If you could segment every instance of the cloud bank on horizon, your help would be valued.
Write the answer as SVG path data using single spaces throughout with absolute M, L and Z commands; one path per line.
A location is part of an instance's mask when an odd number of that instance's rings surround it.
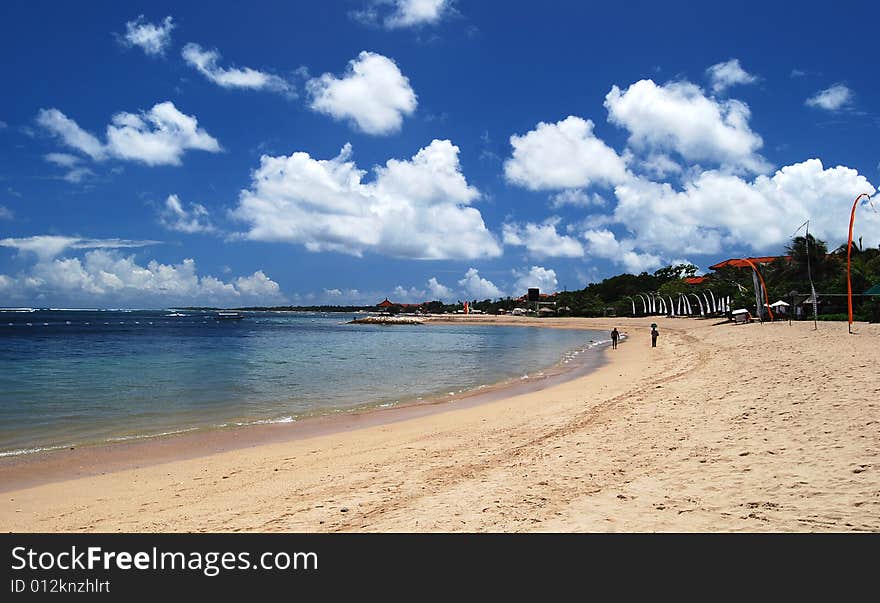
M 425 104 L 435 111 L 443 99 L 414 90 L 409 70 L 420 63 L 366 49 L 351 54 L 344 71 L 311 77 L 300 66 L 304 95 L 298 98 L 293 81 L 274 74 L 291 68 L 290 64 L 267 70 L 223 64 L 220 52 L 188 41 L 175 56 L 172 39 L 186 28 L 171 16 L 153 23 L 140 14 L 116 37 L 124 48 L 139 48 L 160 67 L 176 60 L 207 88 L 281 93 L 302 121 L 312 117 L 347 129 L 355 143 L 343 140 L 336 156 L 282 141 L 283 152 L 265 152 L 238 165 L 237 194 L 222 193 L 223 206 L 189 201 L 192 197 L 169 189 L 153 203 L 153 225 L 191 245 L 195 235 L 220 246 L 276 245 L 308 255 L 325 254 L 340 263 L 382 258 L 409 263 L 428 261 L 450 265 L 422 280 L 385 285 L 403 301 L 478 299 L 517 295 L 530 285 L 548 290 L 560 287 L 560 264 L 585 275 L 597 261 L 630 272 L 650 271 L 684 257 L 710 257 L 732 250 L 758 255 L 778 251 L 807 218 L 813 234 L 834 244 L 847 237 L 840 211 L 860 193 L 877 194 L 867 175 L 845 165 L 828 165 L 808 151 L 796 161 L 774 166 L 751 106 L 735 93 L 771 84 L 771 79 L 733 57 L 701 68 L 704 85 L 681 76 L 663 81 L 657 76 L 607 84 L 601 105 L 568 107 L 568 115 L 549 111 L 528 126 L 508 127 L 506 147 L 490 173 L 468 176 L 475 165 L 461 159 L 471 151 L 452 137 L 428 136 L 408 149 L 399 138 L 405 131 L 462 131 L 429 121 Z M 92 238 L 34 232 L 0 240 L 0 247 L 14 251 L 16 260 L 0 273 L 0 291 L 5 299 L 27 303 L 60 299 L 92 305 L 136 303 L 245 305 L 256 303 L 306 302 L 367 303 L 381 292 L 340 282 L 307 292 L 284 291 L 262 266 L 226 280 L 200 273 L 192 256 L 166 261 L 142 258 L 147 249 L 163 245 L 152 239 Z M 122 173 L 124 164 L 185 171 L 189 156 L 240 153 L 240 142 L 212 108 L 175 94 L 145 110 L 115 112 L 99 136 L 60 101 L 34 110 L 37 132 L 57 145 L 40 158 L 62 174 L 53 177 L 59 186 L 96 187 L 107 173 Z M 348 15 L 368 30 L 390 36 L 436 28 L 460 12 L 446 0 L 377 0 Z M 857 112 L 857 95 L 840 81 L 801 97 L 806 110 L 838 116 Z M 870 246 L 880 243 L 880 214 L 865 210 L 859 216 L 859 233 Z M 26 213 L 26 206 L 3 201 L 0 219 L 14 222 Z M 367 144 L 371 160 L 359 167 L 353 150 Z M 383 139 L 389 151 L 376 160 Z M 191 111 L 212 116 L 204 124 Z

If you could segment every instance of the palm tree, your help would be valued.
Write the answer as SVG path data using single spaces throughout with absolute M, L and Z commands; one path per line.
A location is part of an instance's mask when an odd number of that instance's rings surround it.
M 810 233 L 805 236 L 796 236 L 786 248 L 787 253 L 792 257 L 792 265 L 798 278 L 808 280 L 810 275 L 810 269 L 814 279 L 820 279 L 825 271 L 826 266 L 827 246 L 825 242 L 814 238 Z

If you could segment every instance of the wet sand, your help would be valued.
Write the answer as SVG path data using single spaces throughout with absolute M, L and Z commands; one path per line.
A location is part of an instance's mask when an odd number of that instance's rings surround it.
M 507 392 L 498 399 L 458 408 L 448 403 L 438 412 L 391 421 L 376 419 L 344 429 L 248 443 L 243 447 L 143 458 L 144 466 L 96 467 L 71 479 L 8 489 L 0 496 L 0 529 L 14 531 L 880 531 L 880 385 L 876 367 L 880 326 L 858 324 L 859 335 L 848 336 L 845 323 L 799 324 L 715 325 L 712 320 L 652 319 L 540 319 L 536 324 L 622 330 L 631 336 L 594 372 L 535 391 Z M 521 318 L 470 317 L 462 319 L 532 325 L 536 320 Z M 661 334 L 658 349 L 649 348 L 649 323 L 658 322 Z M 0 466 L 0 484 L 10 478 Z

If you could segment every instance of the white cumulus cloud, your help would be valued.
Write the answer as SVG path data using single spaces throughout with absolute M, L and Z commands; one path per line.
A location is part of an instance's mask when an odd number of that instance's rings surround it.
M 452 290 L 446 286 L 440 283 L 436 277 L 431 277 L 427 283 L 427 290 L 432 300 L 438 300 L 446 302 L 452 298 L 454 294 Z
M 137 262 L 134 256 L 124 255 L 117 250 L 106 248 L 96 248 L 85 252 L 83 256 L 40 257 L 37 262 L 16 276 L 2 275 L 0 279 L 10 285 L 15 297 L 32 303 L 37 299 L 44 305 L 79 305 L 109 307 L 163 307 L 171 305 L 269 305 L 285 301 L 279 286 L 261 271 L 227 282 L 209 275 L 199 275 L 194 260 L 188 257 L 177 264 L 163 264 L 153 259 L 144 265 Z
M 159 213 L 159 221 L 166 228 L 170 230 L 187 233 L 208 233 L 216 230 L 210 220 L 209 212 L 203 205 L 196 203 L 191 203 L 188 210 L 176 194 L 171 194 L 167 198 L 163 207 Z
M 514 154 L 504 162 L 505 177 L 510 182 L 532 190 L 575 189 L 585 187 L 593 183 L 608 185 L 620 182 L 627 177 L 626 166 L 622 158 L 593 133 L 593 121 L 574 116 L 570 116 L 556 123 L 539 122 L 535 128 L 522 136 L 513 135 L 510 139 Z
M 635 251 L 635 242 L 631 239 L 618 240 L 612 232 L 606 229 L 597 230 L 592 229 L 584 232 L 584 237 L 588 243 L 588 250 L 591 255 L 610 260 L 615 263 L 622 265 L 627 271 L 633 274 L 637 274 L 660 267 L 661 259 L 656 255 Z
M 124 112 L 116 114 L 107 129 L 108 148 L 114 156 L 123 159 L 143 162 L 148 165 L 180 165 L 180 158 L 186 150 L 200 150 L 217 153 L 221 150 L 218 141 L 199 126 L 196 117 L 181 113 L 171 101 L 155 104 L 147 113 L 136 114 Z
M 542 266 L 532 266 L 528 271 L 520 271 L 514 270 L 513 273 L 517 280 L 515 284 L 516 289 L 515 293 L 519 295 L 519 292 L 525 293 L 530 288 L 537 288 L 543 293 L 551 293 L 555 292 L 558 285 L 557 275 L 553 269 L 549 269 Z
M 834 112 L 846 108 L 851 105 L 854 97 L 852 90 L 844 84 L 838 83 L 817 93 L 805 101 L 806 105 L 812 107 Z
M 73 120 L 69 118 L 56 108 L 41 109 L 38 113 L 36 122 L 41 126 L 57 137 L 61 139 L 62 143 L 87 155 L 94 160 L 99 161 L 107 158 L 107 150 L 104 144 L 96 137 L 83 129 Z M 68 158 L 73 156 L 65 154 L 49 154 L 54 156 L 54 160 L 46 156 L 48 160 L 60 165 L 59 160 L 70 163 L 71 159 L 60 159 L 61 155 Z
M 612 218 L 634 233 L 640 248 L 672 254 L 714 254 L 732 245 L 750 249 L 755 253 L 776 251 L 789 240 L 795 229 L 806 220 L 810 220 L 811 232 L 834 247 L 846 241 L 849 208 L 857 195 L 863 193 L 874 194 L 875 188 L 855 170 L 841 166 L 826 169 L 818 158 L 783 167 L 771 176 L 760 175 L 750 182 L 738 176 L 712 170 L 702 172 L 678 190 L 670 185 L 635 179 L 616 188 L 618 203 Z M 880 215 L 869 211 L 861 213 L 856 228 L 872 246 L 880 241 Z
M 644 172 L 656 178 L 663 179 L 671 175 L 681 173 L 683 170 L 681 166 L 664 153 L 653 153 L 644 158 L 639 161 L 639 165 Z
M 384 21 L 385 26 L 390 29 L 410 27 L 435 23 L 441 20 L 449 9 L 451 4 L 450 0 L 393 0 L 394 9 L 392 13 L 387 16 Z
M 233 67 L 227 68 L 219 67 L 218 62 L 222 55 L 216 50 L 208 50 L 195 43 L 187 43 L 182 50 L 182 56 L 189 65 L 197 70 L 210 81 L 224 88 L 237 88 L 257 90 L 268 90 L 288 94 L 292 94 L 292 88 L 289 82 L 278 76 L 248 67 L 240 68 Z
M 556 228 L 560 221 L 559 217 L 552 217 L 539 224 L 529 222 L 522 224 L 510 222 L 503 225 L 502 230 L 504 243 L 508 245 L 525 247 L 529 253 L 536 257 L 582 257 L 584 253 L 583 247 L 577 239 L 566 235 L 559 234 Z
M 386 135 L 400 130 L 404 116 L 412 115 L 417 106 L 417 98 L 407 77 L 403 75 L 394 61 L 380 54 L 362 51 L 357 58 L 349 62 L 346 73 L 340 78 L 328 72 L 305 83 L 310 99 L 310 107 L 318 112 L 329 115 L 335 119 L 351 121 L 357 129 L 371 135 Z
M 500 245 L 486 227 L 479 210 L 468 206 L 480 196 L 479 191 L 468 184 L 460 169 L 457 147 L 447 140 L 435 140 L 408 160 L 389 159 L 385 165 L 374 168 L 375 178 L 366 184 L 362 181 L 366 173 L 351 161 L 351 147 L 347 144 L 336 158 L 325 160 L 314 159 L 306 152 L 296 152 L 289 156 L 262 156 L 260 165 L 253 173 L 251 187 L 243 191 L 232 216 L 251 225 L 244 237 L 252 240 L 275 241 L 303 244 L 310 251 L 333 251 L 357 255 L 367 252 L 413 259 L 465 259 L 500 256 Z
M 751 84 L 757 82 L 758 78 L 743 69 L 738 59 L 732 59 L 725 62 L 721 62 L 713 65 L 706 70 L 713 92 L 717 94 L 721 93 L 733 85 L 738 85 Z
M 578 207 L 582 208 L 591 207 L 601 207 L 606 204 L 606 200 L 600 195 L 596 193 L 588 193 L 581 189 L 568 189 L 552 195 L 550 199 L 552 208 L 557 209 L 566 206 Z
M 106 130 L 107 144 L 102 143 L 98 138 L 82 129 L 78 124 L 57 109 L 41 109 L 37 117 L 37 123 L 56 136 L 67 146 L 80 151 L 96 161 L 104 160 L 110 157 L 124 160 L 139 161 L 148 165 L 180 165 L 182 156 L 186 150 L 200 150 L 218 153 L 221 149 L 217 140 L 200 127 L 196 118 L 179 111 L 171 101 L 155 104 L 149 111 L 138 114 L 123 112 L 115 114 Z M 57 164 L 60 154 L 56 153 L 51 161 Z
M 120 38 L 121 42 L 128 47 L 138 46 L 148 55 L 162 55 L 171 42 L 171 32 L 175 26 L 171 16 L 167 16 L 159 23 L 152 23 L 145 21 L 143 15 L 139 15 L 135 20 L 126 23 L 126 32 Z
M 409 288 L 399 285 L 393 290 L 391 299 L 398 303 L 420 303 L 425 301 L 426 295 L 425 291 L 414 286 Z
M 470 267 L 458 284 L 467 298 L 481 300 L 503 297 L 502 291 L 493 283 L 487 279 L 480 277 L 479 272 L 476 268 Z
M 245 277 L 238 277 L 234 282 L 234 286 L 241 297 L 264 301 L 275 301 L 283 299 L 279 284 L 271 279 L 261 270 L 257 270 L 252 275 Z
M 608 110 L 609 122 L 629 130 L 629 145 L 637 149 L 651 152 L 674 151 L 689 162 L 712 161 L 725 167 L 754 172 L 765 171 L 768 163 L 757 153 L 763 144 L 762 138 L 749 127 L 750 110 L 746 104 L 737 100 L 719 100 L 707 97 L 699 87 L 687 81 L 670 82 L 660 87 L 651 80 L 640 80 L 623 91 L 615 85 L 606 96 L 605 106 Z
M 351 16 L 365 25 L 381 25 L 387 29 L 396 29 L 416 27 L 435 24 L 439 22 L 453 11 L 452 6 L 454 0 L 370 0 L 364 9 L 351 12 Z

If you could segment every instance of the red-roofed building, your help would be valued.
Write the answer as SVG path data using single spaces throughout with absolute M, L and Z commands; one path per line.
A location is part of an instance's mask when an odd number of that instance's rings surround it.
M 418 304 L 401 303 L 395 302 L 391 302 L 387 297 L 381 302 L 375 305 L 379 310 L 387 311 L 393 308 L 398 308 L 406 310 L 417 310 L 422 308 L 427 302 Z
M 708 267 L 712 270 L 716 270 L 728 267 L 741 268 L 745 268 L 749 267 L 749 263 L 745 259 L 749 260 L 756 265 L 763 265 L 770 264 L 780 258 L 791 262 L 792 256 L 765 256 L 761 257 L 752 257 L 744 259 L 729 259 Z
M 695 276 L 693 277 L 686 277 L 684 280 L 686 284 L 693 285 L 698 285 L 702 284 L 710 278 L 707 276 Z

